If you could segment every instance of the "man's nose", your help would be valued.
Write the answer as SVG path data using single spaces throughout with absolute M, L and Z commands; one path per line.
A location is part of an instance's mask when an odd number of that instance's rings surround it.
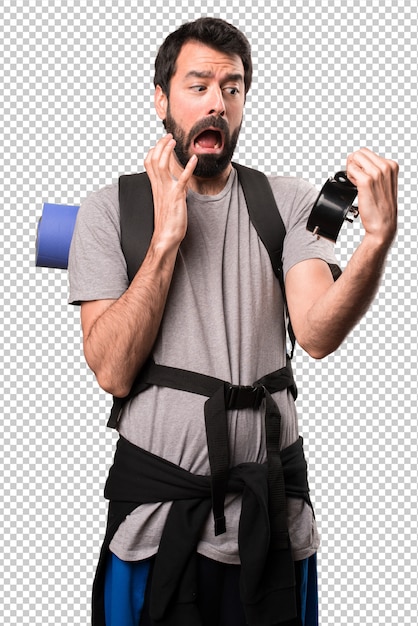
M 225 105 L 223 97 L 222 89 L 214 89 L 211 95 L 209 106 L 210 109 L 208 113 L 210 115 L 214 115 L 222 117 L 225 115 Z

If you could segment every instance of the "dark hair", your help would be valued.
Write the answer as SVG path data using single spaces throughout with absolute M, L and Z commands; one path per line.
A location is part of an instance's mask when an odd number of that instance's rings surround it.
M 244 34 L 235 27 L 222 19 L 214 18 L 200 18 L 195 21 L 186 23 L 167 37 L 159 49 L 155 62 L 154 86 L 159 85 L 165 94 L 169 96 L 170 81 L 176 70 L 176 62 L 183 45 L 189 41 L 197 41 L 224 53 L 231 55 L 235 54 L 239 56 L 243 62 L 245 90 L 247 94 L 250 87 L 252 78 L 252 65 L 250 44 Z

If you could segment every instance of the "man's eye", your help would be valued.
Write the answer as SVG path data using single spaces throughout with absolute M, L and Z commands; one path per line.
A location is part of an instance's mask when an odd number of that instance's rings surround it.
M 207 88 L 203 85 L 194 85 L 190 88 L 194 91 L 198 92 L 202 92 Z
M 226 91 L 231 95 L 234 96 L 239 94 L 239 89 L 236 87 L 225 87 Z

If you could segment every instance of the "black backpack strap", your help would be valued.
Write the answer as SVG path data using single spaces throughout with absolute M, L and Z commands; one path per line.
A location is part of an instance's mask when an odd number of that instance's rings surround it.
M 260 238 L 267 250 L 269 254 L 274 272 L 279 280 L 283 292 L 284 294 L 284 285 L 282 259 L 284 238 L 286 233 L 285 227 L 277 206 L 270 184 L 264 173 L 233 162 L 234 167 L 237 171 L 247 204 L 248 211 L 252 222 Z
M 283 296 L 287 321 L 287 330 L 291 345 L 290 358 L 292 358 L 295 349 L 296 339 L 288 313 L 286 298 L 282 261 L 284 240 L 286 233 L 285 226 L 279 211 L 269 181 L 264 173 L 233 162 L 234 167 L 237 171 L 246 201 L 250 218 L 260 238 L 267 250 L 272 264 L 273 270 L 279 281 Z
M 154 211 L 152 191 L 150 182 L 146 172 L 121 176 L 119 180 L 119 199 L 120 211 L 121 245 L 126 261 L 129 280 L 131 282 L 142 263 L 147 253 L 154 229 Z

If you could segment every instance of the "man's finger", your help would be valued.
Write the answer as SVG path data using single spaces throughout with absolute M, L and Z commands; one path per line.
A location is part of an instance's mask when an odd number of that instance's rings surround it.
M 191 177 L 192 176 L 198 161 L 198 157 L 194 154 L 189 160 L 186 166 L 178 180 L 179 184 L 185 186 L 186 186 Z

